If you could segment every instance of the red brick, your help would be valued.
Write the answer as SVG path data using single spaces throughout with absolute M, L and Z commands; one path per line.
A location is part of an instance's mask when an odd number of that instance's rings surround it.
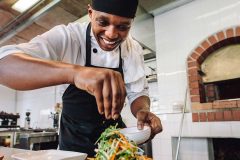
M 195 82 L 190 82 L 190 89 L 199 89 L 199 84 L 196 80 Z
M 234 32 L 233 28 L 228 29 L 226 30 L 226 34 L 227 38 L 233 37 L 234 36 Z
M 213 45 L 218 42 L 215 36 L 214 35 L 208 38 L 208 39 L 211 45 Z
M 187 62 L 190 62 L 195 61 L 190 55 L 187 60 Z
M 210 46 L 209 42 L 206 40 L 201 44 L 204 49 L 205 50 L 209 48 Z
M 207 110 L 211 110 L 213 105 L 212 103 L 202 103 L 204 109 Z
M 197 102 L 193 102 L 192 104 L 191 102 L 191 107 L 193 111 L 196 111 L 203 110 L 203 106 L 202 103 Z
M 237 106 L 240 107 L 240 100 L 237 100 Z
M 235 100 L 231 100 L 233 101 L 223 101 L 224 108 L 237 108 L 237 101 Z
M 215 116 L 214 112 L 208 112 L 207 114 L 207 118 L 209 122 L 214 121 L 215 121 Z
M 198 76 L 198 69 L 196 68 L 189 68 L 188 70 L 188 74 L 191 76 Z
M 190 92 L 191 95 L 200 95 L 200 93 L 199 89 L 191 89 Z
M 192 61 L 188 62 L 188 68 L 194 67 L 199 68 L 199 63 L 198 65 L 197 61 Z
M 192 121 L 195 122 L 199 122 L 199 118 L 198 113 L 192 113 Z
M 236 108 L 236 100 L 235 102 L 233 101 L 214 101 L 213 104 L 213 108 L 217 109 L 232 108 Z
M 205 103 L 193 102 L 191 105 L 193 111 L 207 110 L 211 110 L 212 108 L 212 104 L 210 103 Z
M 240 110 L 233 110 L 232 112 L 233 120 L 236 121 L 240 121 Z
M 195 52 L 194 51 L 191 55 L 191 56 L 193 60 L 197 60 L 200 56 L 201 55 Z
M 200 122 L 206 122 L 207 120 L 207 116 L 205 112 L 201 112 L 203 113 L 199 113 L 199 118 Z
M 233 120 L 232 113 L 231 111 L 225 111 L 223 112 L 224 118 L 224 120 L 227 121 L 232 121 Z
M 212 108 L 212 103 L 204 103 L 194 102 L 193 104 L 192 102 L 191 108 L 192 106 L 192 110 L 211 110 Z
M 218 40 L 220 41 L 225 39 L 225 36 L 223 31 L 219 32 L 218 31 L 217 36 Z
M 220 101 L 214 101 L 213 104 L 213 109 L 217 109 L 221 108 L 220 105 Z
M 200 96 L 191 96 L 191 102 L 200 102 Z
M 237 27 L 236 28 L 236 36 L 240 36 L 240 26 L 239 26 Z
M 189 76 L 189 82 L 192 82 L 197 81 L 201 78 L 200 77 L 196 75 L 194 76 Z
M 224 112 L 215 112 L 215 120 L 218 121 L 223 121 L 224 120 L 223 113 Z
M 200 55 L 206 50 L 204 49 L 203 48 L 199 46 L 199 48 L 198 46 L 195 50 L 198 54 L 199 55 Z

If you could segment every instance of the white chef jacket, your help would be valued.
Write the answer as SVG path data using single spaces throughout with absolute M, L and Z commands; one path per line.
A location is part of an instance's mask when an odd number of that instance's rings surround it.
M 0 59 L 10 54 L 15 53 L 25 53 L 35 57 L 52 60 L 84 66 L 86 59 L 86 31 L 88 23 L 83 23 L 75 22 L 73 23 L 69 23 L 67 26 L 63 25 L 59 25 L 55 27 L 41 35 L 39 35 L 34 38 L 28 43 L 24 43 L 16 45 L 10 45 L 0 48 Z M 126 87 L 127 97 L 130 104 L 138 97 L 144 95 L 148 95 L 148 85 L 145 76 L 144 66 L 143 55 L 142 47 L 131 36 L 127 36 L 129 37 L 121 44 L 121 55 L 123 62 L 123 68 L 124 80 Z M 92 52 L 91 61 L 92 65 L 97 66 L 111 68 L 117 68 L 119 65 L 119 47 L 112 51 L 105 51 L 100 48 L 91 30 L 91 38 Z M 64 92 L 68 85 L 62 85 L 60 91 Z M 93 49 L 97 49 L 97 53 L 93 53 Z

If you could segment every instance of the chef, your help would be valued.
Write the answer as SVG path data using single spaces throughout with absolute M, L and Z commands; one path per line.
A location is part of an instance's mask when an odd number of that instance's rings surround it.
M 71 23 L 66 26 L 60 25 L 55 27 L 43 34 L 33 38 L 30 42 L 16 45 L 10 45 L 0 48 L 0 83 L 11 88 L 18 90 L 28 90 L 61 84 L 64 88 L 64 92 L 62 97 L 63 107 L 60 126 L 59 145 L 60 149 L 87 153 L 90 157 L 94 155 L 95 143 L 103 131 L 108 127 L 116 124 L 120 127 L 125 127 L 120 114 L 127 96 L 133 114 L 137 119 L 137 125 L 140 130 L 145 125 L 150 125 L 152 132 L 151 139 L 158 133 L 162 131 L 160 119 L 154 114 L 149 111 L 150 103 L 148 95 L 148 87 L 145 76 L 144 69 L 143 53 L 140 45 L 129 35 L 129 31 L 133 22 L 138 4 L 138 0 L 92 0 L 92 3 L 88 5 L 88 14 L 90 18 L 90 22 L 86 23 Z

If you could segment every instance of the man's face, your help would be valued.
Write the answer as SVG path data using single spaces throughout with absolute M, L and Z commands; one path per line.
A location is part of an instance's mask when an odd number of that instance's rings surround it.
M 91 17 L 91 22 L 93 33 L 98 43 L 101 48 L 102 49 L 106 51 L 111 51 L 117 47 L 125 40 L 128 35 L 133 19 L 131 18 L 127 18 L 114 15 L 94 10 L 89 4 L 88 8 L 88 12 L 90 19 Z

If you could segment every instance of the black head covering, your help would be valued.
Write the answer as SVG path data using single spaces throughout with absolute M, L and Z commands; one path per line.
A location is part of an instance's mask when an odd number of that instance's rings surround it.
M 128 18 L 134 18 L 136 13 L 138 2 L 138 0 L 92 0 L 92 5 L 93 9 L 99 11 L 115 15 Z

